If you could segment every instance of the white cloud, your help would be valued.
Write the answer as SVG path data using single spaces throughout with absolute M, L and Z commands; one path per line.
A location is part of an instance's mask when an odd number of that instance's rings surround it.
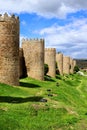
M 46 47 L 53 47 L 57 48 L 58 51 L 62 51 L 65 55 L 71 55 L 73 57 L 81 57 L 85 58 L 83 57 L 87 58 L 87 19 L 83 18 L 85 19 L 77 20 L 79 19 L 75 19 L 71 22 L 73 23 L 70 23 L 64 26 L 54 25 L 48 28 L 45 28 L 39 31 L 39 33 L 40 35 L 45 37 L 46 41 Z
M 68 13 L 74 12 L 81 9 L 87 9 L 87 0 L 48 0 L 50 1 L 44 0 L 20 0 L 22 1 L 18 0 L 2 0 L 4 1 L 0 1 L 0 12 L 3 13 L 1 12 L 6 12 L 6 11 L 10 13 L 21 13 L 25 12 L 30 13 L 35 13 L 42 16 L 47 17 L 56 17 L 65 18 L 65 17 L 67 14 Z
M 27 25 L 26 21 L 24 20 L 20 22 L 22 23 L 21 24 L 25 26 Z

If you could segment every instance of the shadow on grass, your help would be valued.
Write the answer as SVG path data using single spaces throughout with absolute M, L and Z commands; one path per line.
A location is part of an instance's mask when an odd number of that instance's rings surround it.
M 19 103 L 32 102 L 38 102 L 44 97 L 38 96 L 28 97 L 26 98 L 18 97 L 4 96 L 0 96 L 0 103 L 15 103 L 13 104 Z
M 46 81 L 57 82 L 50 77 L 52 76 L 47 75 L 45 77 L 44 75 L 44 80 Z
M 56 79 L 60 79 L 61 80 L 62 79 L 60 75 L 56 75 Z
M 23 82 L 20 82 L 20 86 L 23 87 L 33 88 L 42 87 L 40 86 L 35 84 Z
M 64 80 L 64 82 L 68 85 L 72 87 L 72 86 L 76 86 L 76 83 L 71 80 Z

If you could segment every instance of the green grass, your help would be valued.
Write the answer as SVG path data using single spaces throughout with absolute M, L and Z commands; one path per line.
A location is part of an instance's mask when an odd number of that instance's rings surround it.
M 62 76 L 57 75 L 56 78 L 51 78 L 47 76 L 45 77 L 45 81 L 41 81 L 30 78 L 21 79 L 20 82 L 20 86 L 16 87 L 17 86 L 11 86 L 3 84 L 0 84 L 0 130 L 79 130 L 87 130 L 87 77 L 80 76 L 75 74 L 76 75 Z M 42 98 L 47 99 L 47 102 L 40 102 Z

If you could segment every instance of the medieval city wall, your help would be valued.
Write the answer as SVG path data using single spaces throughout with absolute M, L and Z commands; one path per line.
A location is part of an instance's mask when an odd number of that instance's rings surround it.
M 9 15 L 5 13 L 4 15 L 0 15 L 0 82 L 5 83 L 11 85 L 19 85 L 19 18 L 14 15 L 8 16 Z
M 56 49 L 54 48 L 45 48 L 45 63 L 48 64 L 49 68 L 49 70 L 48 75 L 52 77 L 55 77 L 56 75 Z
M 19 78 L 26 77 L 26 76 L 34 78 L 40 80 L 44 80 L 44 63 L 48 64 L 49 68 L 48 76 L 55 77 L 56 75 L 56 61 L 58 66 L 58 67 L 60 74 L 60 75 L 73 73 L 73 70 L 76 65 L 77 65 L 82 69 L 87 69 L 87 60 L 74 60 L 71 58 L 67 56 L 62 56 L 64 55 L 60 53 L 56 54 L 56 49 L 54 48 L 45 48 L 44 50 L 44 39 L 23 39 L 22 42 L 22 48 L 19 49 L 19 18 L 14 15 L 9 16 L 6 12 L 4 15 L 0 15 L 0 82 L 5 83 L 11 85 L 19 85 Z M 45 57 L 45 61 L 44 59 Z
M 26 66 L 27 72 L 28 77 L 30 77 L 40 80 L 44 80 L 44 39 L 23 39 L 22 41 L 22 45 L 24 56 Z

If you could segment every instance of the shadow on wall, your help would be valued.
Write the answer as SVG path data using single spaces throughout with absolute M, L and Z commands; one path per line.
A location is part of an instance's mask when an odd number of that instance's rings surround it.
M 41 87 L 41 86 L 34 84 L 24 82 L 20 82 L 20 86 L 23 87 L 32 88 L 36 88 Z
M 20 64 L 21 68 L 21 73 L 19 78 L 22 79 L 20 78 L 24 78 L 28 76 L 27 73 L 27 68 L 25 63 L 25 59 L 26 58 L 22 57 L 20 62 L 21 62 Z
M 18 97 L 4 96 L 0 96 L 0 103 L 6 103 L 4 102 L 9 103 L 16 103 L 14 104 L 19 103 L 32 102 L 39 102 L 43 97 L 38 96 L 28 97 L 26 98 Z

